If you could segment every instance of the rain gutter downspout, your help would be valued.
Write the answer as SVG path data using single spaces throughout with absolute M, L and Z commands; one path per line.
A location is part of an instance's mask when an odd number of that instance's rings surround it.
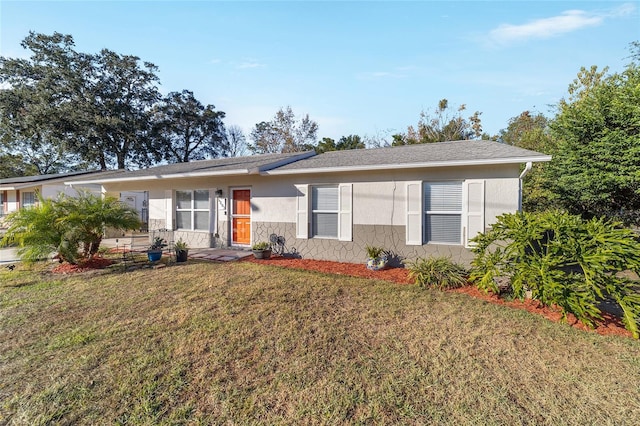
M 522 211 L 523 189 L 523 178 L 531 171 L 532 167 L 532 162 L 526 162 L 525 168 L 522 172 L 519 177 L 519 183 L 518 204 L 518 211 Z

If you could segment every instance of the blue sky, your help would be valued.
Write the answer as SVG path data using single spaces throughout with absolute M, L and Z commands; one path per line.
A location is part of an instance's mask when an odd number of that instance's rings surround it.
M 421 110 L 432 111 L 443 97 L 456 106 L 467 105 L 466 117 L 480 110 L 485 132 L 493 134 L 506 127 L 509 119 L 528 109 L 553 117 L 553 106 L 562 98 L 581 66 L 609 66 L 612 72 L 621 71 L 629 61 L 629 43 L 640 38 L 640 2 L 552 1 L 537 2 L 447 1 L 308 2 L 132 1 L 48 1 L 44 2 L 0 0 L 0 56 L 27 57 L 19 42 L 31 31 L 50 34 L 55 31 L 73 35 L 78 51 L 93 53 L 103 48 L 135 55 L 158 66 L 162 93 L 189 89 L 204 104 L 212 104 L 226 113 L 225 125 L 238 124 L 248 133 L 257 122 L 270 120 L 279 108 L 289 105 L 297 115 L 307 114 L 319 123 L 318 138 L 353 134 L 390 139 L 390 135 L 417 123 Z

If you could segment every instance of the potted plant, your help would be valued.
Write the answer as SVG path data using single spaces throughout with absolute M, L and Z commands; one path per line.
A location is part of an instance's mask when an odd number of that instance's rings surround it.
M 161 259 L 162 253 L 162 249 L 167 246 L 166 242 L 163 238 L 159 237 L 155 237 L 152 243 L 149 247 L 147 251 L 148 258 L 150 262 L 155 262 Z
M 269 259 L 271 255 L 271 247 L 269 243 L 265 241 L 260 241 L 262 242 L 255 243 L 252 247 L 253 254 L 256 259 Z
M 365 248 L 368 257 L 366 265 L 368 269 L 375 271 L 382 270 L 386 268 L 388 264 L 388 256 L 385 250 L 381 247 L 371 246 L 367 245 Z
M 186 262 L 188 257 L 188 245 L 181 239 L 180 239 L 175 243 L 175 247 L 176 261 L 179 262 Z

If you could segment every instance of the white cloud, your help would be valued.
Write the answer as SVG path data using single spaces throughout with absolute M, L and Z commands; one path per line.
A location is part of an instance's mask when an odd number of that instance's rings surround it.
M 266 66 L 266 65 L 256 60 L 252 59 L 246 59 L 241 62 L 237 64 L 236 63 L 236 68 L 239 69 L 245 69 L 262 68 Z
M 589 12 L 582 10 L 567 10 L 556 16 L 534 20 L 527 23 L 518 25 L 510 24 L 502 24 L 488 33 L 487 40 L 489 44 L 498 46 L 510 44 L 533 39 L 547 39 L 586 28 L 601 25 L 606 19 L 629 15 L 635 11 L 635 6 L 629 3 L 607 11 L 601 12 Z

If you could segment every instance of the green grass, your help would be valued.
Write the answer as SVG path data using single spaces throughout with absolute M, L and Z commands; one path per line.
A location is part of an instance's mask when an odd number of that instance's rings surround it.
M 493 305 L 464 296 L 392 283 L 281 269 L 248 263 L 215 264 L 193 263 L 160 269 L 55 277 L 41 271 L 0 271 L 0 424 L 426 424 L 599 424 L 637 424 L 640 415 L 640 341 L 585 332 L 521 311 Z

